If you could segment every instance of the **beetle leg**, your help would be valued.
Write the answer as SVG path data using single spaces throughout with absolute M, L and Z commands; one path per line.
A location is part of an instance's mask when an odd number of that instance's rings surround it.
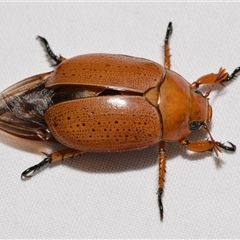
M 228 146 L 224 144 L 223 144 L 220 142 L 211 141 L 207 140 L 204 141 L 190 142 L 186 139 L 184 139 L 180 141 L 181 144 L 187 147 L 187 149 L 191 151 L 198 152 L 211 151 L 216 147 L 218 148 L 217 150 L 221 152 L 222 151 L 217 147 L 219 147 L 225 150 L 230 152 L 234 152 L 236 150 L 236 146 L 230 142 L 227 142 L 232 146 Z
M 186 146 L 187 149 L 191 151 L 198 152 L 211 151 L 214 147 L 213 142 L 208 140 L 203 141 L 191 142 L 190 142 L 186 139 L 184 139 L 180 141 L 181 145 Z
M 220 68 L 218 73 L 214 74 L 214 73 L 207 74 L 197 79 L 197 81 L 192 83 L 191 86 L 191 87 L 196 89 L 197 88 L 201 85 L 204 84 L 213 84 L 220 83 L 226 80 L 228 76 L 228 74 L 225 69 L 221 68 Z
M 206 92 L 205 97 L 207 97 L 210 93 L 216 84 L 221 84 L 227 80 L 229 75 L 224 68 L 220 68 L 218 73 L 216 74 L 213 73 L 205 75 L 201 77 L 195 82 L 194 81 L 191 85 L 191 88 L 196 89 L 201 85 L 204 84 L 213 84 L 208 92 Z
M 61 56 L 61 55 L 59 56 L 55 55 L 50 47 L 50 46 L 47 40 L 44 38 L 40 36 L 37 36 L 37 40 L 38 38 L 44 46 L 48 54 L 48 55 L 50 58 L 51 59 L 57 64 L 55 65 L 58 65 L 63 61 L 67 59 Z
M 24 180 L 27 179 L 31 177 L 39 170 L 43 167 L 51 163 L 70 158 L 84 154 L 86 152 L 84 152 L 77 150 L 68 148 L 60 151 L 54 152 L 56 153 L 49 154 L 43 153 L 47 156 L 46 157 L 44 160 L 37 164 L 27 169 L 21 174 L 21 178 Z
M 172 33 L 172 24 L 170 21 L 167 28 L 167 30 L 164 42 L 164 66 L 166 69 L 170 69 L 170 64 L 171 66 L 170 59 L 170 55 L 171 57 L 170 52 L 169 43 L 169 39 Z
M 164 185 L 165 180 L 164 179 L 166 171 L 165 172 L 166 164 L 165 146 L 165 142 L 161 141 L 159 147 L 159 188 L 157 193 L 158 195 L 158 203 L 160 212 L 160 216 L 161 222 L 163 219 L 163 210 L 162 197 Z
M 213 73 L 205 75 L 201 77 L 195 82 L 194 81 L 191 85 L 191 88 L 197 89 L 201 84 L 212 84 L 211 88 L 210 89 L 205 95 L 206 98 L 210 93 L 216 84 L 220 84 L 219 83 L 223 85 L 224 82 L 227 82 L 233 80 L 237 75 L 240 71 L 240 67 L 238 67 L 229 75 L 224 68 L 220 68 L 218 73 L 217 74 L 213 74 Z

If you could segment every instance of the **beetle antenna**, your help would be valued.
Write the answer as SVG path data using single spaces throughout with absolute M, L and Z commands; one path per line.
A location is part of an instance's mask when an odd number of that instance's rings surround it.
M 224 81 L 230 81 L 234 79 L 240 71 L 240 67 L 237 67 L 233 72 L 233 73 L 229 75 L 227 79 Z
M 60 56 L 62 55 L 58 56 L 55 54 L 53 52 L 47 40 L 44 38 L 40 36 L 37 36 L 37 39 L 41 40 L 40 41 L 44 46 L 47 52 L 47 53 L 51 60 L 52 60 L 57 64 L 53 65 L 55 66 L 61 63 L 61 62 L 65 59 Z
M 22 180 L 24 180 L 28 179 L 34 175 L 36 171 L 40 170 L 42 167 L 47 165 L 51 163 L 51 156 L 45 153 L 44 153 L 47 157 L 42 161 L 40 163 L 33 166 L 25 170 L 21 175 Z

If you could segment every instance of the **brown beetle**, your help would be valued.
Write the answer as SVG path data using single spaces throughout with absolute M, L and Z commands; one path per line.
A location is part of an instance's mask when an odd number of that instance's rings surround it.
M 164 182 L 166 159 L 164 145 L 166 141 L 178 141 L 189 150 L 199 152 L 214 150 L 217 156 L 220 147 L 228 151 L 235 151 L 235 145 L 227 146 L 213 139 L 207 126 L 212 116 L 212 110 L 207 98 L 214 86 L 232 80 L 240 70 L 238 66 L 230 76 L 222 67 L 217 74 L 210 73 L 200 78 L 194 83 L 190 84 L 181 76 L 170 70 L 170 54 L 168 41 L 172 31 L 171 21 L 168 26 L 165 39 L 164 52 L 165 56 L 164 67 L 150 60 L 123 55 L 111 54 L 90 54 L 77 56 L 68 60 L 53 53 L 46 39 L 38 37 L 44 45 L 51 60 L 57 64 L 55 71 L 39 74 L 23 80 L 8 88 L 1 93 L 0 108 L 0 129 L 19 137 L 36 140 L 55 140 L 67 147 L 67 149 L 48 155 L 42 162 L 22 172 L 22 179 L 28 178 L 43 166 L 50 163 L 69 158 L 88 152 L 117 152 L 144 148 L 159 143 L 159 184 L 158 199 L 161 221 L 163 217 L 163 211 L 162 198 Z M 196 142 L 189 142 L 186 138 L 191 132 L 202 128 L 208 132 L 210 140 Z M 202 94 L 198 89 L 201 84 L 210 84 L 209 92 Z

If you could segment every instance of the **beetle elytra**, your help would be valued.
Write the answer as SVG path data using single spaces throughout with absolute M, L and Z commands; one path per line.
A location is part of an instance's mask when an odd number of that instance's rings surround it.
M 117 152 L 145 148 L 157 144 L 159 148 L 159 179 L 158 202 L 160 210 L 160 218 L 163 219 L 163 210 L 162 197 L 163 193 L 166 161 L 165 148 L 165 142 L 177 141 L 191 151 L 200 152 L 214 150 L 217 157 L 221 147 L 227 151 L 235 151 L 235 145 L 229 142 L 229 146 L 213 139 L 208 128 L 208 124 L 212 117 L 212 109 L 207 98 L 215 85 L 230 81 L 238 75 L 240 67 L 236 68 L 232 74 L 228 74 L 225 69 L 220 68 L 219 72 L 205 75 L 191 84 L 178 74 L 170 69 L 170 59 L 169 38 L 172 32 L 172 22 L 168 26 L 164 43 L 164 66 L 150 60 L 130 56 L 114 54 L 89 54 L 77 56 L 69 59 L 54 54 L 46 40 L 42 37 L 38 37 L 43 44 L 51 60 L 57 64 L 55 70 L 30 77 L 13 85 L 2 92 L 0 102 L 0 129 L 18 137 L 35 140 L 56 141 L 64 145 L 67 149 L 47 155 L 43 161 L 29 168 L 22 173 L 22 179 L 29 178 L 42 167 L 50 163 L 80 155 L 89 152 Z M 205 130 L 209 136 L 208 140 L 191 142 L 186 138 L 191 132 L 200 129 Z M 209 85 L 209 91 L 203 94 L 199 89 L 200 85 Z

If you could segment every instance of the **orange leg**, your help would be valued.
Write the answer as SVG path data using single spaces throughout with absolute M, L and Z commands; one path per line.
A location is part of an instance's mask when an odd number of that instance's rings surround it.
M 48 154 L 50 155 L 44 153 L 47 157 L 42 161 L 40 163 L 33 166 L 27 169 L 22 173 L 21 177 L 23 180 L 27 179 L 31 177 L 35 174 L 35 172 L 39 170 L 43 167 L 53 162 L 55 162 L 71 158 L 84 154 L 85 152 L 68 148 L 51 154 Z
M 228 143 L 232 146 L 227 146 L 219 142 L 212 141 L 206 140 L 204 141 L 190 142 L 186 139 L 183 139 L 180 141 L 181 145 L 186 146 L 187 149 L 191 151 L 198 152 L 211 151 L 214 149 L 216 153 L 217 157 L 218 156 L 217 151 L 221 151 L 219 148 L 219 147 L 224 149 L 227 151 L 234 151 L 236 150 L 236 146 L 230 142 Z M 215 149 L 216 147 L 216 151 Z
M 191 88 L 195 89 L 199 88 L 200 85 L 205 84 L 209 84 L 213 85 L 211 86 L 209 91 L 205 93 L 205 97 L 208 97 L 210 93 L 216 84 L 222 84 L 229 81 L 233 80 L 239 73 L 240 71 L 240 67 L 237 67 L 233 72 L 233 73 L 229 75 L 224 68 L 220 68 L 218 73 L 216 74 L 213 73 L 205 75 L 201 77 L 196 81 L 191 84 Z
M 224 68 L 220 68 L 218 73 L 216 74 L 213 73 L 205 75 L 201 77 L 195 82 L 194 81 L 191 85 L 191 88 L 195 89 L 199 88 L 200 85 L 205 84 L 212 84 L 209 91 L 205 93 L 205 97 L 209 96 L 210 92 L 211 92 L 215 85 L 220 83 L 221 84 L 226 81 L 227 81 L 229 75 Z
M 169 42 L 169 38 L 172 32 L 172 24 L 170 21 L 167 28 L 167 30 L 164 42 L 164 66 L 166 69 L 170 69 L 171 64 L 170 61 L 170 55 L 171 57 L 170 53 Z
M 220 83 L 224 81 L 225 81 L 228 76 L 228 74 L 225 69 L 221 68 L 220 68 L 218 73 L 216 74 L 212 73 L 205 75 L 201 77 L 195 82 L 192 85 L 192 87 L 197 88 L 200 86 L 198 85 L 205 84 L 213 84 Z
M 161 222 L 163 219 L 163 210 L 162 197 L 164 185 L 165 179 L 164 181 L 166 170 L 165 171 L 166 166 L 166 162 L 165 147 L 165 142 L 160 142 L 159 149 L 159 181 L 158 198 L 158 203 L 160 212 L 160 216 Z

